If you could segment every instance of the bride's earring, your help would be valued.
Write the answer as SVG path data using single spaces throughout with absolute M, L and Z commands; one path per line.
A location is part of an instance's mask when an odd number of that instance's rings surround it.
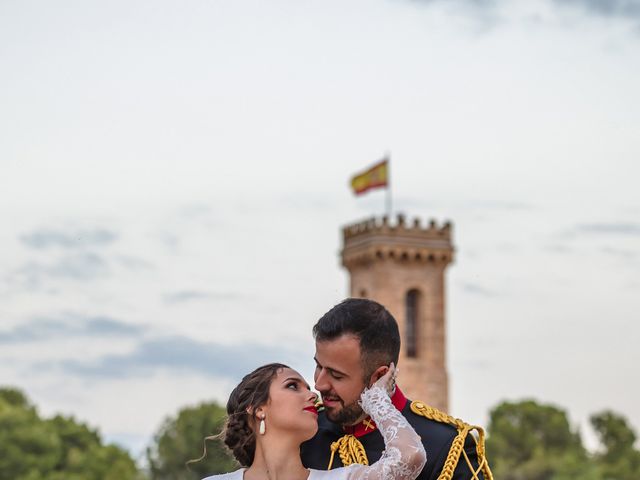
M 265 417 L 263 416 L 260 421 L 259 428 L 259 433 L 260 435 L 264 435 L 266 430 L 265 419 Z

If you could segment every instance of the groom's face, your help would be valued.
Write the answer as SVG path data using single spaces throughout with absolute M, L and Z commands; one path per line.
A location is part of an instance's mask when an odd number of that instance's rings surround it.
M 359 339 L 352 335 L 346 334 L 333 340 L 317 341 L 315 358 L 316 366 L 314 375 L 315 387 L 321 394 L 327 417 L 332 421 L 344 425 L 350 425 L 358 423 L 365 415 L 358 403 L 361 393 L 365 387 Z

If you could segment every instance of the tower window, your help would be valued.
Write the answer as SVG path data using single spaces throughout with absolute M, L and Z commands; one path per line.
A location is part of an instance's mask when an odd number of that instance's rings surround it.
M 405 328 L 405 344 L 407 357 L 412 358 L 417 357 L 418 351 L 417 347 L 418 339 L 418 310 L 419 290 L 413 289 L 407 292 L 405 302 L 406 323 Z

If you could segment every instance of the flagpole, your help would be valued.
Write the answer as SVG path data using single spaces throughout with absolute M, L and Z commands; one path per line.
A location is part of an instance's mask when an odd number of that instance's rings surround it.
M 386 198 L 386 214 L 390 221 L 391 220 L 392 214 L 392 203 L 391 186 L 390 163 L 390 153 L 386 152 L 385 156 L 387 163 L 387 186 L 386 191 L 387 189 Z

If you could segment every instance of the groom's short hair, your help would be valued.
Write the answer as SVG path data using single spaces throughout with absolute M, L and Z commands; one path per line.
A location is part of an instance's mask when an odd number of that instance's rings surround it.
M 400 336 L 396 320 L 384 306 L 372 300 L 360 298 L 348 298 L 335 306 L 322 316 L 313 327 L 313 335 L 315 340 L 320 342 L 334 340 L 345 334 L 352 334 L 359 339 L 362 363 L 366 382 L 375 369 L 382 365 L 388 365 L 393 361 L 397 366 L 400 347 Z

